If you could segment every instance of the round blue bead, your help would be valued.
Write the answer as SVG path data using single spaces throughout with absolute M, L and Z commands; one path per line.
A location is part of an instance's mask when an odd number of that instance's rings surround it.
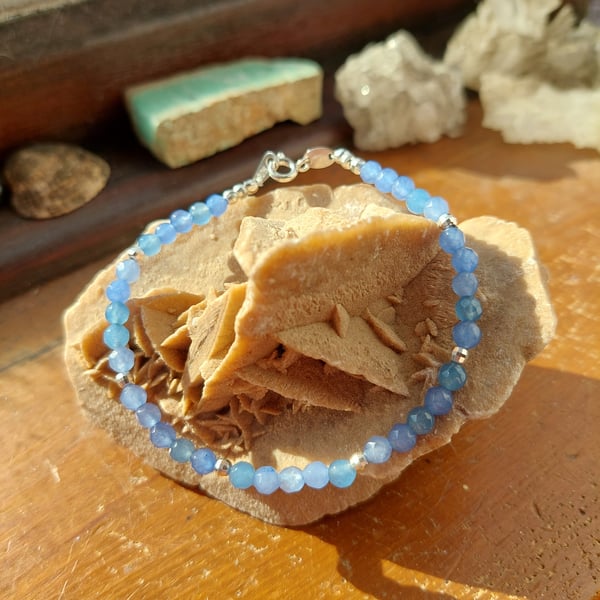
M 431 432 L 435 424 L 435 418 L 425 407 L 419 406 L 410 410 L 407 416 L 407 424 L 414 433 L 418 435 L 423 435 Z
M 279 478 L 276 470 L 270 466 L 262 466 L 255 470 L 253 481 L 253 485 L 258 492 L 265 495 L 270 495 L 278 489 L 279 485 Z
M 398 452 L 409 452 L 415 445 L 417 437 L 407 424 L 403 423 L 398 423 L 393 426 L 388 434 L 388 439 L 393 449 Z
M 359 175 L 364 182 L 370 184 L 374 184 L 379 176 L 382 170 L 381 165 L 375 161 L 371 160 L 365 162 L 361 168 Z
M 482 309 L 481 304 L 478 299 L 472 296 L 462 296 L 457 302 L 455 306 L 456 316 L 462 321 L 476 321 L 482 316 Z
M 464 247 L 465 241 L 464 233 L 458 227 L 449 227 L 441 232 L 439 238 L 439 246 L 447 253 L 451 254 Z
M 111 352 L 108 357 L 109 366 L 114 372 L 126 374 L 133 368 L 135 359 L 133 351 L 127 347 L 119 347 Z
M 127 322 L 130 313 L 129 309 L 125 303 L 119 302 L 111 302 L 107 307 L 105 311 L 105 316 L 106 320 L 110 323 L 117 324 L 123 324 Z
M 393 169 L 389 168 L 384 168 L 379 175 L 376 180 L 374 184 L 376 188 L 383 193 L 387 193 L 391 192 L 393 184 L 398 177 L 398 175 Z
M 431 414 L 435 416 L 448 414 L 452 408 L 453 404 L 452 392 L 440 386 L 434 386 L 427 390 L 424 401 L 424 406 Z
M 121 390 L 120 397 L 120 401 L 124 407 L 130 410 L 135 411 L 145 404 L 147 400 L 147 393 L 143 388 L 135 384 L 128 384 Z
M 161 419 L 161 412 L 158 406 L 154 404 L 150 403 L 146 403 L 141 406 L 135 411 L 136 416 L 141 426 L 146 428 L 150 428 L 157 424 Z
M 163 244 L 169 244 L 175 241 L 177 235 L 177 231 L 171 223 L 161 223 L 156 227 L 155 233 L 158 237 L 162 245 Z
M 392 445 L 386 437 L 380 436 L 372 436 L 365 445 L 363 451 L 364 455 L 369 463 L 375 463 L 377 464 L 387 462 L 391 456 L 392 452 Z
M 176 433 L 174 429 L 169 423 L 159 422 L 150 429 L 150 439 L 153 445 L 159 448 L 170 448 L 176 440 Z
M 454 268 L 457 272 L 473 272 L 476 268 L 478 264 L 478 255 L 473 249 L 466 247 L 457 250 L 452 256 L 451 262 Z
M 411 192 L 406 199 L 406 205 L 409 211 L 415 214 L 423 215 L 424 208 L 430 197 L 430 194 L 424 189 L 417 188 Z
M 459 273 L 453 278 L 452 285 L 453 292 L 459 296 L 469 296 L 474 295 L 478 287 L 478 281 L 474 273 Z
M 392 186 L 391 192 L 394 197 L 399 200 L 405 200 L 415 188 L 413 180 L 408 177 L 404 176 L 398 176 L 394 182 Z
M 232 465 L 228 472 L 228 476 L 231 484 L 238 489 L 247 489 L 252 486 L 254 478 L 255 470 L 253 466 L 249 462 L 241 461 Z
M 213 451 L 208 448 L 201 448 L 194 451 L 190 457 L 190 461 L 193 469 L 198 473 L 202 475 L 208 474 L 214 471 L 215 465 L 217 459 Z
M 308 486 L 315 489 L 323 489 L 329 482 L 329 469 L 322 461 L 314 461 L 305 466 L 303 470 L 303 476 L 305 484 Z
M 478 345 L 481 339 L 481 333 L 480 329 L 474 321 L 465 321 L 456 324 L 453 328 L 453 338 L 456 344 L 457 345 L 463 348 L 469 349 Z
M 424 217 L 432 221 L 437 222 L 440 216 L 444 214 L 447 214 L 449 209 L 448 204 L 445 199 L 435 196 L 437 197 L 431 197 L 427 202 L 424 207 L 423 213 Z
M 212 217 L 211 211 L 207 205 L 203 202 L 196 202 L 190 206 L 189 211 L 192 217 L 194 224 L 199 225 L 204 225 L 208 223 Z
M 339 488 L 347 488 L 355 481 L 356 475 L 356 471 L 348 459 L 340 459 L 332 462 L 329 467 L 329 480 L 332 485 Z
M 129 340 L 130 334 L 128 329 L 122 325 L 118 324 L 111 324 L 103 331 L 103 340 L 106 346 L 112 349 L 116 349 L 120 347 L 126 346 Z
M 298 493 L 304 486 L 304 480 L 302 472 L 299 468 L 292 466 L 283 469 L 279 474 L 279 485 L 282 490 L 287 493 Z
M 132 259 L 127 259 L 123 261 L 118 263 L 116 267 L 116 272 L 117 278 L 125 281 L 130 284 L 131 284 L 138 280 L 140 273 L 140 268 L 136 260 Z
M 143 253 L 148 256 L 154 256 L 160 252 L 161 244 L 160 238 L 155 234 L 143 234 L 137 239 L 137 244 Z
M 177 462 L 181 463 L 185 463 L 190 460 L 190 458 L 195 448 L 193 443 L 189 440 L 185 438 L 177 438 L 173 443 L 170 448 L 169 452 L 172 459 Z
M 205 201 L 206 204 L 210 211 L 213 216 L 217 217 L 223 214 L 226 210 L 228 206 L 228 202 L 225 197 L 219 194 L 211 194 Z
M 459 363 L 450 362 L 442 365 L 439 370 L 438 375 L 438 381 L 441 386 L 451 391 L 455 391 L 463 387 L 467 379 L 467 375 L 465 370 Z
M 130 295 L 130 289 L 129 284 L 125 281 L 120 279 L 116 279 L 107 286 L 106 293 L 107 298 L 112 302 L 120 302 L 124 303 L 129 299 Z
M 187 233 L 192 229 L 193 225 L 193 220 L 191 214 L 187 211 L 182 209 L 178 209 L 173 212 L 170 216 L 170 223 L 178 233 Z

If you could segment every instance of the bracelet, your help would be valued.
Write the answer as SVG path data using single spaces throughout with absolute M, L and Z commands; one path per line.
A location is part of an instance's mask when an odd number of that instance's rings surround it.
M 449 413 L 453 405 L 453 393 L 463 387 L 468 376 L 463 365 L 471 348 L 475 347 L 481 339 L 481 332 L 476 322 L 482 314 L 482 307 L 475 295 L 479 284 L 473 272 L 479 263 L 475 250 L 465 246 L 465 238 L 445 200 L 416 187 L 411 179 L 373 161 L 360 159 L 345 149 L 314 148 L 308 150 L 297 162 L 280 152 L 266 152 L 253 177 L 219 194 L 212 194 L 203 202 L 196 202 L 186 210 L 175 210 L 168 221 L 161 223 L 150 233 L 143 233 L 127 252 L 127 256 L 116 265 L 116 278 L 107 286 L 106 295 L 110 303 L 104 312 L 108 324 L 103 334 L 104 342 L 111 350 L 107 361 L 120 388 L 120 403 L 134 413 L 140 425 L 148 429 L 151 443 L 158 448 L 168 449 L 172 459 L 180 464 L 189 462 L 196 473 L 204 475 L 214 472 L 229 479 L 234 488 L 247 489 L 253 486 L 259 493 L 268 495 L 280 489 L 287 493 L 299 492 L 305 485 L 318 490 L 330 484 L 338 488 L 347 488 L 355 481 L 357 473 L 371 464 L 388 462 L 394 452 L 407 453 L 414 447 L 418 437 L 433 431 L 436 417 Z M 271 466 L 255 467 L 247 461 L 234 462 L 218 456 L 208 447 L 196 448 L 191 440 L 178 436 L 174 426 L 163 421 L 160 407 L 148 401 L 146 389 L 132 382 L 129 374 L 134 365 L 134 353 L 129 346 L 129 331 L 125 325 L 129 317 L 128 301 L 131 294 L 130 287 L 140 276 L 140 254 L 149 257 L 159 254 L 162 245 L 170 244 L 180 235 L 187 234 L 195 225 L 202 226 L 225 213 L 229 203 L 255 194 L 270 180 L 285 184 L 310 169 L 321 169 L 336 164 L 358 175 L 366 183 L 406 204 L 409 211 L 436 223 L 440 229 L 439 243 L 442 250 L 451 256 L 451 262 L 456 274 L 452 281 L 452 290 L 459 298 L 456 304 L 457 321 L 452 330 L 454 344 L 450 361 L 440 365 L 436 384 L 426 391 L 423 404 L 411 408 L 404 422 L 395 424 L 387 434 L 374 436 L 367 440 L 362 449 L 348 458 L 340 458 L 327 465 L 320 461 L 311 462 L 302 469 L 294 466 L 286 467 L 279 472 Z

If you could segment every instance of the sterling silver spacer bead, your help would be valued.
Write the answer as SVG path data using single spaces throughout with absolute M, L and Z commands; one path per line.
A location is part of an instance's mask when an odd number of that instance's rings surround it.
M 468 357 L 469 352 L 466 348 L 455 346 L 452 351 L 451 356 L 452 361 L 460 364 L 464 363 Z
M 231 461 L 223 458 L 219 458 L 215 463 L 215 472 L 220 476 L 227 476 L 232 465 Z
M 139 254 L 139 250 L 135 247 L 130 247 L 126 252 L 128 258 L 135 260 L 138 258 Z
M 118 373 L 115 377 L 115 381 L 120 388 L 123 388 L 130 383 L 131 383 L 131 379 L 130 378 L 127 374 L 123 373 Z
M 350 463 L 356 471 L 361 471 L 365 469 L 368 464 L 368 461 L 363 452 L 357 452 L 352 455 L 349 460 Z
M 440 216 L 437 221 L 437 224 L 440 229 L 445 230 L 451 227 L 457 227 L 457 220 L 452 214 L 445 213 Z

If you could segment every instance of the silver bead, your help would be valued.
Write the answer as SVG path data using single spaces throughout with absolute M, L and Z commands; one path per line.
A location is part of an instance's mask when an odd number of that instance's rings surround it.
M 216 473 L 220 476 L 227 476 L 232 465 L 231 461 L 223 458 L 219 458 L 215 463 L 215 469 Z
M 452 361 L 460 364 L 464 363 L 468 357 L 468 349 L 459 346 L 455 346 L 452 351 L 451 356 Z
M 117 373 L 115 377 L 115 381 L 120 388 L 123 388 L 130 383 L 131 383 L 131 380 L 127 374 L 123 373 Z
M 139 254 L 139 250 L 136 246 L 129 248 L 126 252 L 128 258 L 135 260 L 138 258 Z
M 356 158 L 350 151 L 344 148 L 337 148 L 331 153 L 331 157 L 335 163 L 348 170 L 352 170 L 351 169 L 352 160 Z
M 364 159 L 354 156 L 350 162 L 350 170 L 353 174 L 358 175 L 359 175 L 362 168 L 366 162 Z
M 437 224 L 440 229 L 445 230 L 451 227 L 457 227 L 457 219 L 451 214 L 446 213 L 441 215 L 437 221 Z
M 357 452 L 350 457 L 349 461 L 350 463 L 356 471 L 361 471 L 365 469 L 368 464 L 368 461 L 363 452 Z

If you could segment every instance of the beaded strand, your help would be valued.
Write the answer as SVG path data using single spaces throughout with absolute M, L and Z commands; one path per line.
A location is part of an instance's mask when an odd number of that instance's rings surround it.
M 293 161 L 281 153 L 266 152 L 254 177 L 220 194 L 213 194 L 204 201 L 192 204 L 188 210 L 176 210 L 170 216 L 169 221 L 158 225 L 153 232 L 140 235 L 124 259 L 116 265 L 115 279 L 106 287 L 106 296 L 110 302 L 105 311 L 107 326 L 103 333 L 104 342 L 111 351 L 108 357 L 109 366 L 121 388 L 120 401 L 123 407 L 133 412 L 142 427 L 148 429 L 151 443 L 156 447 L 168 450 L 172 459 L 179 463 L 189 463 L 195 472 L 203 476 L 214 472 L 227 478 L 236 489 L 247 489 L 253 487 L 261 494 L 269 495 L 280 489 L 286 493 L 297 493 L 305 486 L 320 490 L 329 484 L 339 488 L 348 488 L 355 480 L 358 472 L 368 465 L 388 462 L 394 452 L 407 453 L 414 447 L 418 437 L 430 433 L 434 429 L 436 417 L 449 413 L 453 406 L 453 393 L 465 385 L 467 374 L 463 365 L 469 353 L 481 340 L 481 332 L 476 322 L 482 315 L 482 306 L 475 296 L 479 283 L 474 273 L 478 263 L 478 256 L 474 250 L 465 246 L 465 237 L 443 198 L 430 195 L 426 190 L 417 188 L 411 179 L 373 161 L 364 161 L 342 148 L 334 150 L 319 148 L 309 150 L 299 161 Z M 134 365 L 134 353 L 129 346 L 130 333 L 125 325 L 129 318 L 128 301 L 131 295 L 130 286 L 140 278 L 139 255 L 154 256 L 179 236 L 224 214 L 230 201 L 254 194 L 270 179 L 283 183 L 293 180 L 298 174 L 312 168 L 324 168 L 335 163 L 359 176 L 366 183 L 406 204 L 409 211 L 436 223 L 440 229 L 439 243 L 442 250 L 451 256 L 451 263 L 456 273 L 452 281 L 452 290 L 459 297 L 455 308 L 458 321 L 452 331 L 454 345 L 450 361 L 441 365 L 437 377 L 437 383 L 426 391 L 423 404 L 410 409 L 404 422 L 396 423 L 385 436 L 372 436 L 364 445 L 362 450 L 347 458 L 338 459 L 327 465 L 320 461 L 311 462 L 302 469 L 291 465 L 278 472 L 271 466 L 255 467 L 247 461 L 232 462 L 216 455 L 209 447 L 196 448 L 191 440 L 178 436 L 173 426 L 163 421 L 159 406 L 148 401 L 145 389 L 130 381 L 129 374 Z

